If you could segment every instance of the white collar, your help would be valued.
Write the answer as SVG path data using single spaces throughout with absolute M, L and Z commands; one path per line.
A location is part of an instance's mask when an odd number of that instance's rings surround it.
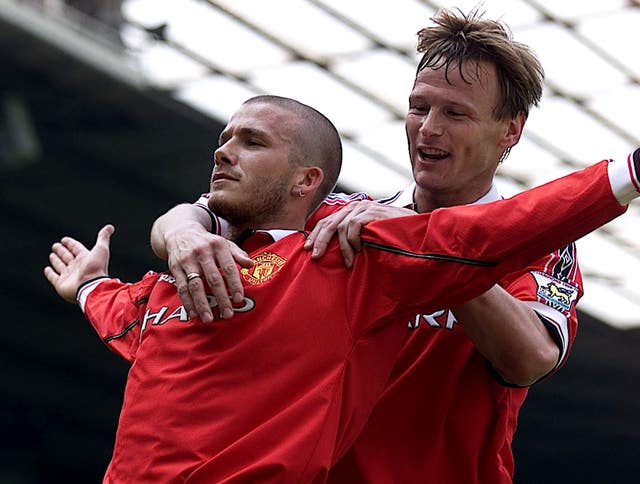
M 300 232 L 296 230 L 286 229 L 258 229 L 254 232 L 258 232 L 267 233 L 272 237 L 274 241 L 278 241 L 287 236 L 293 233 Z
M 503 199 L 499 193 L 497 187 L 493 181 L 492 184 L 488 192 L 477 200 L 469 205 L 482 204 L 487 203 Z
M 383 200 L 382 202 L 391 206 L 409 208 L 414 207 L 415 202 L 413 197 L 416 187 L 415 181 L 404 189 L 398 192 L 394 196 L 386 198 L 386 202 Z M 496 185 L 493 182 L 488 192 L 477 200 L 469 204 L 471 205 L 488 203 L 502 199 L 501 195 L 499 193 Z

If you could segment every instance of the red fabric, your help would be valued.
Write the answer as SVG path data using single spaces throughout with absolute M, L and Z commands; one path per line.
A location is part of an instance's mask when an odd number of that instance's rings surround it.
M 383 394 L 352 448 L 330 471 L 328 483 L 386 482 L 391 483 L 508 483 L 512 481 L 514 462 L 511 446 L 519 411 L 528 389 L 505 386 L 496 378 L 487 361 L 477 350 L 462 328 L 457 325 L 451 310 L 441 310 L 431 314 L 417 314 L 409 323 L 411 327 Z M 539 287 L 530 271 L 540 270 L 552 277 L 559 262 L 558 253 L 554 252 L 528 267 L 503 279 L 500 284 L 513 296 L 524 301 L 541 301 Z M 565 346 L 570 346 L 576 334 L 577 320 L 574 303 L 570 308 Z M 582 293 L 581 278 L 576 265 L 572 264 L 567 281 Z
M 116 342 L 128 340 L 127 348 L 134 349 L 112 458 L 104 482 L 169 483 L 324 482 L 329 468 L 351 447 L 385 385 L 408 330 L 404 323 L 418 312 L 456 305 L 487 290 L 498 278 L 597 227 L 624 211 L 611 195 L 605 166 L 598 165 L 554 185 L 526 194 L 516 202 L 500 202 L 479 208 L 463 207 L 372 223 L 362 231 L 364 246 L 351 271 L 346 271 L 335 240 L 323 260 L 314 262 L 303 248 L 304 234 L 295 233 L 249 254 L 264 265 L 245 279 L 246 298 L 233 319 L 205 323 L 187 318 L 170 277 L 150 272 L 141 282 L 129 285 L 110 280 L 94 285 L 86 296 L 85 313 L 101 337 L 120 354 L 127 355 Z M 566 192 L 577 198 L 557 204 Z M 131 326 L 131 314 L 136 313 L 139 324 Z

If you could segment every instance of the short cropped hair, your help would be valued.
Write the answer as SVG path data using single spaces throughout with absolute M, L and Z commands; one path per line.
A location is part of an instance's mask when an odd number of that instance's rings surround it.
M 322 169 L 325 177 L 313 201 L 314 203 L 310 210 L 315 209 L 334 188 L 337 183 L 341 168 L 342 160 L 342 145 L 340 136 L 334 124 L 324 115 L 312 107 L 290 98 L 270 95 L 261 95 L 249 99 L 245 103 L 261 102 L 271 104 L 291 112 L 297 119 L 297 123 L 292 122 L 291 134 L 294 140 L 289 161 L 294 166 L 316 166 Z

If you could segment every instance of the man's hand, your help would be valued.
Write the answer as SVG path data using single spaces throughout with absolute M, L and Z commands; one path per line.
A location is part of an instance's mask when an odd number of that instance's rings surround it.
M 60 296 L 68 302 L 75 303 L 77 289 L 81 284 L 94 278 L 108 275 L 109 251 L 110 238 L 115 228 L 111 225 L 106 225 L 99 231 L 95 246 L 90 250 L 78 241 L 70 237 L 65 237 L 53 244 L 49 257 L 50 265 L 44 268 L 44 275 Z
M 414 211 L 408 209 L 383 205 L 373 201 L 358 201 L 349 204 L 337 212 L 319 221 L 309 236 L 304 247 L 308 250 L 313 248 L 312 258 L 318 259 L 324 255 L 331 239 L 337 232 L 339 239 L 340 249 L 344 259 L 346 267 L 351 268 L 355 254 L 361 250 L 361 243 L 360 234 L 363 226 L 372 221 L 402 216 L 415 215 Z
M 184 306 L 191 318 L 198 316 L 204 322 L 213 321 L 213 315 L 206 296 L 204 281 L 208 284 L 217 302 L 221 318 L 228 319 L 234 316 L 232 301 L 239 304 L 243 301 L 244 293 L 239 271 L 236 263 L 245 268 L 252 267 L 253 262 L 244 251 L 235 244 L 222 237 L 209 233 L 199 222 L 181 225 L 165 232 L 164 237 L 165 246 L 168 254 L 168 266 L 176 281 L 177 290 Z M 201 277 L 190 277 L 186 277 L 191 274 L 199 274 Z

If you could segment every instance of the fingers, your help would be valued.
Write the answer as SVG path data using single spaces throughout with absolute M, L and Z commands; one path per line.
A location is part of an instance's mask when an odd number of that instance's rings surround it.
M 204 322 L 210 322 L 212 319 L 212 315 L 207 315 L 206 311 L 202 314 L 197 313 L 195 310 L 195 305 L 190 293 L 187 281 L 186 280 L 186 274 L 179 266 L 177 267 L 172 263 L 170 257 L 169 262 L 169 268 L 171 272 L 176 280 L 176 288 L 181 301 L 187 313 L 192 320 L 199 315 Z
M 351 217 L 347 217 L 338 225 L 337 230 L 338 237 L 340 249 L 346 268 L 351 268 L 353 263 L 353 259 L 355 255 L 353 249 L 350 244 L 348 237 L 349 230 Z
M 48 266 L 44 268 L 44 275 L 48 282 L 55 287 L 56 284 L 59 278 L 60 277 L 58 272 L 50 267 L 51 266 Z
M 203 269 L 197 268 L 188 269 L 185 273 L 181 266 L 177 266 L 170 259 L 169 264 L 170 269 L 176 280 L 176 286 L 179 296 L 186 311 L 191 319 L 199 318 L 206 323 L 213 321 L 213 314 L 207 296 L 203 276 L 194 278 L 187 279 L 187 274 L 201 274 Z
M 340 249 L 347 268 L 352 268 L 355 256 L 362 249 L 361 234 L 363 227 L 373 221 L 393 217 L 414 214 L 412 211 L 398 208 L 385 206 L 373 201 L 364 201 L 356 203 L 350 213 L 337 225 L 337 230 L 339 237 Z
M 317 224 L 306 243 L 308 246 L 312 247 L 312 258 L 317 259 L 321 258 L 326 252 L 329 243 L 331 239 L 336 233 L 335 228 L 328 226 L 319 226 Z
M 206 291 L 204 276 L 192 278 L 187 282 L 187 289 L 192 302 L 193 302 L 193 317 L 199 317 L 203 322 L 208 323 L 214 320 L 213 314 Z M 214 290 L 212 289 L 213 294 L 217 301 L 218 300 L 224 298 L 228 301 L 228 296 L 223 295 L 218 289 Z M 220 316 L 223 320 L 229 317 L 228 313 L 225 313 L 225 308 L 224 305 L 220 310 Z
M 234 243 L 219 237 L 211 243 L 214 253 L 214 257 L 206 257 L 199 260 L 209 286 L 217 302 L 218 308 L 223 319 L 230 319 L 234 316 L 233 304 L 241 304 L 244 298 L 244 292 L 240 272 L 236 263 L 244 267 L 251 267 L 254 263 L 248 255 Z
M 174 237 L 167 242 L 168 260 L 168 266 L 176 281 L 177 290 L 182 303 L 190 318 L 200 317 L 203 322 L 207 323 L 213 321 L 213 313 L 206 295 L 204 277 L 208 277 L 207 281 L 215 286 L 215 276 L 210 274 L 218 273 L 215 263 L 214 251 L 210 245 L 210 239 L 217 237 L 207 233 L 202 234 L 198 231 L 185 230 L 176 233 Z M 195 273 L 201 276 L 187 281 L 187 274 Z M 220 297 L 219 290 L 216 297 Z
M 59 275 L 64 271 L 79 257 L 88 252 L 88 251 L 84 245 L 71 237 L 63 237 L 60 241 L 53 244 L 49 256 L 50 267 Z
M 366 201 L 362 201 L 357 204 L 347 217 L 342 220 L 337 229 L 339 236 L 340 248 L 346 267 L 350 269 L 353 265 L 355 254 L 361 250 L 361 240 L 360 238 L 362 227 L 371 221 L 376 219 L 373 214 L 379 206 L 378 202 Z
M 326 252 L 328 246 L 332 238 L 336 235 L 339 224 L 355 210 L 359 202 L 353 202 L 335 213 L 319 221 L 314 228 L 305 243 L 304 249 L 312 249 L 312 258 L 317 259 L 321 258 Z
M 236 263 L 244 267 L 251 267 L 253 262 L 244 251 L 234 244 L 219 236 L 213 236 L 209 234 L 205 242 L 197 244 L 189 241 L 190 250 L 186 249 L 178 251 L 170 250 L 169 255 L 169 267 L 176 280 L 176 284 L 179 295 L 186 310 L 191 318 L 200 317 L 202 321 L 209 322 L 213 320 L 214 316 L 206 290 L 207 284 L 216 302 L 220 319 L 230 319 L 234 316 L 233 305 L 242 303 L 244 296 L 242 281 L 238 267 Z M 200 278 L 192 278 L 187 281 L 187 275 L 191 273 L 201 274 Z
M 318 237 L 321 231 L 323 223 L 325 219 L 324 219 L 317 222 L 313 229 L 308 236 L 303 247 L 306 250 L 312 250 L 312 258 L 317 258 L 320 256 L 319 253 L 322 248 L 318 241 Z
M 226 286 L 225 281 L 217 267 L 212 271 L 207 272 L 206 276 L 209 287 L 217 303 L 220 316 L 223 319 L 228 319 L 232 318 L 234 314 L 233 310 L 233 306 Z M 205 310 L 203 306 L 199 305 L 199 301 L 196 301 L 196 311 L 200 312 Z M 193 297 L 194 291 L 194 286 L 199 287 L 197 283 L 189 286 Z
M 361 248 L 360 239 L 360 235 L 362 227 L 365 223 L 362 216 L 364 208 L 359 209 L 354 211 L 339 224 L 338 230 L 340 250 L 347 268 L 352 268 L 356 252 L 359 252 Z
M 51 252 L 49 255 L 49 259 L 50 265 L 57 274 L 60 274 L 69 264 L 70 260 L 66 262 L 59 256 L 58 256 L 56 252 Z M 55 250 L 55 246 L 51 250 Z
M 349 246 L 353 249 L 354 253 L 360 252 L 362 248 L 361 232 L 363 227 L 373 220 L 377 219 L 367 212 L 362 212 L 352 219 L 348 230 L 347 239 L 349 243 Z
M 229 242 L 230 249 L 233 255 L 234 260 L 242 267 L 247 268 L 253 267 L 254 263 L 253 259 L 251 259 L 245 251 L 232 242 Z
M 51 250 L 51 255 L 55 255 L 62 261 L 66 264 L 68 264 L 81 252 L 84 247 L 81 243 L 69 237 L 63 237 L 60 242 L 56 242 L 52 245 Z
M 247 253 L 231 241 L 225 241 L 226 247 L 222 250 L 218 250 L 216 255 L 217 259 L 217 263 L 219 267 L 225 282 L 228 287 L 232 302 L 236 304 L 242 303 L 244 296 L 244 292 L 240 272 L 236 263 L 243 267 L 247 268 L 252 267 L 254 263 Z M 205 274 L 209 274 L 208 270 Z

